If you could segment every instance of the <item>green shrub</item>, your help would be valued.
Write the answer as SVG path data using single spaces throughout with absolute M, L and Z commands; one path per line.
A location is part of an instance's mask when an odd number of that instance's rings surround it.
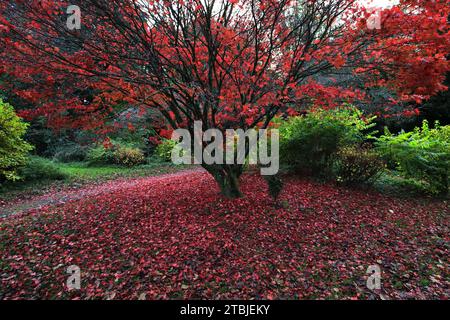
M 86 160 L 88 154 L 89 148 L 76 143 L 68 143 L 63 145 L 56 148 L 53 158 L 53 160 L 60 162 L 66 163 L 71 162 L 81 162 Z
M 300 172 L 316 175 L 327 175 L 331 173 L 333 158 L 340 148 L 350 145 L 362 142 L 366 136 L 365 132 L 374 126 L 372 122 L 375 118 L 364 119 L 361 112 L 357 108 L 347 105 L 343 107 L 335 110 L 318 110 L 310 111 L 306 116 L 294 117 L 282 123 L 279 128 L 280 132 L 280 159 L 282 163 Z
M 375 188 L 381 192 L 385 194 L 390 194 L 401 197 L 406 196 L 408 197 L 413 196 L 423 196 L 424 193 L 429 193 L 428 189 L 428 185 L 422 181 L 419 181 L 415 179 L 405 177 L 404 174 L 401 174 L 397 171 L 393 171 L 389 170 L 384 172 L 376 181 L 375 184 Z
M 434 129 L 430 128 L 427 121 L 424 121 L 421 128 L 415 128 L 415 130 L 410 132 L 402 132 L 396 135 L 390 133 L 387 128 L 384 135 L 377 139 L 376 145 L 378 150 L 388 162 L 397 163 L 397 168 L 406 178 L 413 178 L 426 183 L 428 187 L 428 191 L 435 194 L 447 194 L 449 185 L 450 159 L 450 126 L 441 126 L 437 122 Z
M 365 146 L 361 147 L 357 146 L 343 147 L 337 153 L 333 166 L 334 175 L 336 180 L 337 181 L 346 185 L 350 185 L 371 184 L 378 178 L 385 168 L 385 165 L 383 161 L 376 151 Z
M 143 151 L 138 148 L 128 146 L 118 142 L 113 142 L 110 147 L 106 147 L 102 145 L 99 145 L 89 150 L 87 157 L 88 162 L 93 165 L 106 164 L 116 164 L 129 167 L 145 163 L 146 160 Z
M 17 180 L 21 177 L 18 174 L 17 170 L 26 164 L 28 154 L 33 148 L 32 146 L 23 140 L 23 136 L 25 135 L 28 125 L 21 120 L 16 114 L 12 106 L 3 102 L 0 98 L 0 182 L 7 180 Z
M 156 153 L 159 157 L 165 161 L 170 162 L 172 158 L 172 150 L 177 146 L 177 142 L 170 139 L 164 139 L 161 144 L 158 145 L 156 149 Z
M 129 167 L 135 166 L 141 164 L 145 163 L 145 158 L 144 154 L 141 150 L 137 148 L 125 147 L 118 147 L 114 152 L 114 160 L 117 164 Z
M 26 165 L 19 170 L 21 177 L 26 181 L 49 180 L 62 180 L 67 177 L 55 163 L 48 159 L 35 156 L 31 156 Z
M 275 175 L 267 175 L 269 176 L 264 176 L 265 181 L 266 180 L 268 187 L 269 195 L 276 201 L 278 198 L 282 190 L 283 190 L 284 184 L 282 180 L 279 176 Z
M 115 149 L 114 147 L 110 147 L 108 148 L 102 145 L 99 145 L 95 147 L 90 149 L 87 154 L 87 160 L 89 164 L 94 165 L 109 164 L 113 164 L 115 163 L 114 158 L 114 153 Z

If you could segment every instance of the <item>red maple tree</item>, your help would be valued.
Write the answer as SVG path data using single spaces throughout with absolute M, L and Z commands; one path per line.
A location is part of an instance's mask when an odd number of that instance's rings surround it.
M 194 121 L 202 121 L 204 130 L 211 128 L 266 128 L 277 113 L 291 111 L 302 101 L 332 108 L 344 100 L 364 99 L 364 90 L 325 85 L 317 76 L 332 78 L 337 74 L 346 73 L 359 77 L 366 86 L 383 86 L 395 91 L 401 100 L 422 100 L 446 88 L 441 84 L 450 67 L 445 55 L 449 52 L 448 5 L 446 0 L 437 1 L 402 0 L 397 5 L 379 12 L 381 29 L 368 28 L 367 19 L 373 14 L 356 0 L 178 0 L 92 0 L 74 1 L 36 0 L 4 0 L 0 5 L 0 73 L 8 75 L 2 85 L 10 90 L 20 81 L 16 93 L 33 102 L 37 107 L 26 115 L 46 115 L 58 126 L 70 123 L 89 128 L 97 127 L 116 114 L 124 103 L 132 104 L 144 110 L 150 108 L 158 110 L 172 128 L 193 128 Z M 203 165 L 219 183 L 224 194 L 233 197 L 240 195 L 238 181 L 242 171 L 242 165 Z M 79 5 L 82 15 L 81 30 L 68 30 L 66 8 L 70 5 Z M 93 91 L 93 100 L 81 99 L 79 92 L 84 90 Z

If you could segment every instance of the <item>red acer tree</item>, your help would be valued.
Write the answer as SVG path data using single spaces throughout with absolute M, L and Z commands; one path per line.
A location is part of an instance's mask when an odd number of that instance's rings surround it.
M 124 104 L 132 104 L 144 110 L 148 108 L 158 110 L 172 128 L 193 128 L 194 121 L 201 121 L 204 129 L 266 128 L 278 112 L 294 112 L 301 101 L 332 108 L 344 100 L 364 99 L 364 89 L 324 85 L 317 76 L 332 78 L 337 74 L 354 74 L 367 86 L 385 86 L 395 91 L 401 100 L 422 100 L 446 88 L 441 84 L 450 66 L 444 55 L 449 51 L 449 32 L 447 22 L 449 7 L 446 1 L 401 0 L 399 5 L 379 12 L 381 29 L 368 28 L 367 20 L 372 14 L 356 0 L 178 0 L 93 0 L 73 1 L 43 0 L 4 0 L 0 5 L 0 71 L 8 76 L 2 85 L 13 91 L 16 82 L 21 81 L 15 92 L 37 105 L 27 116 L 46 115 L 57 127 L 70 124 L 90 128 L 98 127 L 116 115 Z M 203 165 L 219 183 L 224 194 L 232 197 L 239 196 L 238 180 L 242 172 L 242 165 Z M 81 30 L 68 30 L 66 8 L 70 5 L 78 5 L 81 10 Z M 87 101 L 78 93 L 91 91 L 93 98 Z

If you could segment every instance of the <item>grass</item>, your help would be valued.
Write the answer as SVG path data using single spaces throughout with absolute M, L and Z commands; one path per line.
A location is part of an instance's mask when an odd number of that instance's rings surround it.
M 163 173 L 166 171 L 170 171 L 176 167 L 169 163 L 157 162 L 159 163 L 153 163 L 132 167 L 125 167 L 113 165 L 97 166 L 90 166 L 84 163 L 68 163 L 58 164 L 61 171 L 67 176 L 67 180 L 76 181 L 87 181 L 101 179 L 106 179 L 106 180 L 123 177 L 138 177 L 156 173 Z
M 97 183 L 120 178 L 133 178 L 156 175 L 178 171 L 185 168 L 185 166 L 176 166 L 171 163 L 165 162 L 154 158 L 150 158 L 148 163 L 133 167 L 125 167 L 117 165 L 91 165 L 82 162 L 64 163 L 52 162 L 48 160 L 39 159 L 48 164 L 50 163 L 54 171 L 58 171 L 58 175 L 53 174 L 49 176 L 45 176 L 41 174 L 33 175 L 31 179 L 14 182 L 8 182 L 0 186 L 0 201 L 6 201 L 24 195 L 32 195 L 41 194 L 47 191 L 51 188 L 60 188 L 68 186 L 79 186 L 91 183 Z

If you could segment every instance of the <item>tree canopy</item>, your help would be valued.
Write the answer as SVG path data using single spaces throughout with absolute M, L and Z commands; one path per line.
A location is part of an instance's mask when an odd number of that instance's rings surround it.
M 33 0 L 29 1 L 5 0 L 0 5 L 0 72 L 9 75 L 1 86 L 31 101 L 37 107 L 21 114 L 25 116 L 44 115 L 56 126 L 74 125 L 89 128 L 98 128 L 119 113 L 122 105 L 133 104 L 143 112 L 150 109 L 160 112 L 172 128 L 192 128 L 194 121 L 202 121 L 204 128 L 265 128 L 278 112 L 295 113 L 297 106 L 304 101 L 331 108 L 345 101 L 366 99 L 364 88 L 382 86 L 395 92 L 400 101 L 421 101 L 447 88 L 442 84 L 450 67 L 446 55 L 450 48 L 448 23 L 449 7 L 447 1 L 401 0 L 398 5 L 379 11 L 380 28 L 370 28 L 367 23 L 374 13 L 355 0 L 189 0 L 177 1 L 155 0 L 91 0 L 75 1 Z M 342 87 L 321 82 L 318 77 L 333 79 L 336 75 L 345 73 L 357 76 L 364 86 Z M 68 15 L 66 10 L 69 5 L 78 5 L 81 10 L 81 30 L 71 30 L 67 26 Z

